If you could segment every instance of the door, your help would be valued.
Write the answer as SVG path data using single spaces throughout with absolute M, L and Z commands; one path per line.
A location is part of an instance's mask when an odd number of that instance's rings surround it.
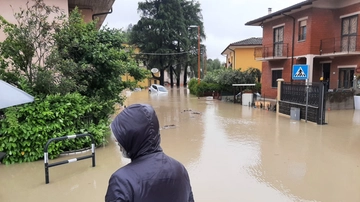
M 325 88 L 325 92 L 327 92 L 330 87 L 330 67 L 331 63 L 324 63 L 323 66 L 323 74 L 322 72 L 323 77 L 323 81 L 326 82 Z
M 330 81 L 330 67 L 331 63 L 324 63 L 323 66 L 323 81 Z
M 339 83 L 338 88 L 351 88 L 352 86 L 353 77 L 354 77 L 355 68 L 342 68 L 340 69 L 339 70 Z

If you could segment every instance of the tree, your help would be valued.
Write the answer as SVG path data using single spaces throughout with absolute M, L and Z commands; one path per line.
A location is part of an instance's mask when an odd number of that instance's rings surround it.
M 59 7 L 52 6 L 48 6 L 41 0 L 35 0 L 32 2 L 27 1 L 25 9 L 20 8 L 20 12 L 13 14 L 17 22 L 16 24 L 11 24 L 0 15 L 0 27 L 6 35 L 6 39 L 0 43 L 0 76 L 5 80 L 13 84 L 18 84 L 23 78 L 28 82 L 29 87 L 43 91 L 51 91 L 53 86 L 49 85 L 45 88 L 38 88 L 39 84 L 41 86 L 46 73 L 43 71 L 52 72 L 54 68 L 45 61 L 48 55 L 53 49 L 54 40 L 53 35 L 58 30 L 61 25 L 61 23 L 66 17 Z M 54 17 L 50 18 L 51 13 Z M 7 68 L 10 67 L 11 71 Z
M 123 102 L 119 96 L 121 91 L 125 89 L 126 85 L 121 79 L 121 75 L 128 73 L 137 80 L 141 80 L 147 77 L 147 71 L 144 71 L 138 67 L 135 61 L 132 57 L 132 53 L 123 46 L 126 38 L 123 31 L 116 29 L 110 29 L 105 27 L 98 31 L 96 28 L 96 22 L 85 23 L 76 8 L 71 14 L 68 21 L 63 24 L 63 28 L 55 34 L 55 43 L 57 47 L 57 51 L 52 54 L 56 61 L 61 60 L 55 66 L 61 73 L 58 80 L 72 82 L 72 88 L 80 94 L 91 98 L 100 103 L 109 103 L 105 105 L 108 110 L 105 110 L 104 117 L 112 113 L 114 102 Z
M 37 160 L 43 151 L 43 147 L 48 139 L 71 134 L 86 133 L 93 133 L 97 145 L 107 142 L 105 136 L 109 134 L 109 117 L 114 111 L 114 103 L 123 101 L 119 94 L 128 84 L 121 80 L 121 76 L 127 72 L 137 80 L 147 78 L 148 70 L 140 69 L 132 57 L 132 52 L 122 45 L 125 38 L 123 30 L 105 28 L 97 30 L 94 22 L 84 23 L 80 12 L 75 8 L 67 20 L 57 7 L 50 7 L 44 4 L 43 0 L 34 0 L 31 4 L 28 2 L 25 9 L 20 9 L 20 13 L 14 13 L 18 24 L 11 24 L 1 17 L 0 25 L 7 38 L 0 45 L 0 78 L 5 80 L 21 88 L 35 96 L 35 102 L 21 106 L 12 107 L 2 110 L 6 118 L 0 120 L 0 142 L 5 143 L 0 145 L 0 151 L 4 151 L 9 154 L 4 160 L 8 163 Z M 72 149 L 81 149 L 85 143 L 90 144 L 90 138 L 54 146 L 49 153 L 50 156 L 59 154 L 61 150 Z M 56 16 L 51 19 L 47 16 Z
M 201 82 L 217 84 L 220 85 L 221 90 L 231 92 L 232 86 L 232 84 L 255 84 L 259 85 L 255 88 L 260 88 L 259 83 L 256 81 L 258 80 L 260 71 L 259 70 L 258 72 L 256 68 L 251 68 L 245 71 L 241 71 L 238 69 L 235 70 L 231 69 L 222 68 L 210 72 L 207 74 Z
M 256 82 L 260 83 L 261 81 L 261 71 L 258 69 L 253 67 L 249 67 L 246 71 L 246 74 L 247 72 L 249 76 L 253 78 Z
M 207 72 L 212 72 L 216 70 L 224 68 L 224 67 L 221 63 L 219 59 L 217 59 L 211 60 L 213 59 L 209 59 L 205 62 L 207 62 Z
M 127 29 L 123 31 L 124 35 L 124 42 L 128 44 L 130 43 L 130 39 L 131 33 L 133 26 L 132 24 L 129 24 L 127 28 L 125 28 Z
M 13 15 L 18 23 L 14 24 L 9 23 L 4 18 L 0 16 L 0 26 L 6 35 L 6 39 L 0 43 L 0 77 L 9 82 L 19 87 L 20 84 L 25 82 L 32 94 L 37 95 L 43 95 L 60 93 L 65 94 L 71 92 L 78 92 L 85 96 L 92 97 L 98 97 L 102 100 L 119 100 L 118 96 L 125 84 L 121 81 L 120 76 L 128 72 L 135 75 L 135 79 L 140 80 L 146 77 L 147 72 L 138 68 L 130 52 L 122 45 L 125 41 L 126 37 L 126 33 L 121 30 L 105 28 L 97 30 L 94 22 L 87 23 L 83 22 L 81 15 L 77 9 L 71 13 L 68 20 L 58 7 L 46 5 L 43 0 L 35 0 L 26 3 L 26 9 L 20 8 L 20 12 Z
M 139 60 L 143 60 L 148 69 L 154 68 L 158 68 L 160 72 L 160 77 L 158 78 L 153 75 L 154 78 L 160 80 L 160 84 L 164 84 L 164 71 L 168 69 L 171 77 L 174 73 L 180 80 L 180 73 L 185 70 L 189 63 L 191 52 L 196 53 L 191 47 L 197 47 L 197 32 L 193 30 L 189 30 L 189 26 L 193 24 L 199 25 L 203 33 L 200 9 L 200 4 L 193 1 L 183 0 L 151 0 L 144 2 L 139 2 L 138 10 L 140 11 L 141 18 L 135 26 L 134 24 L 131 34 L 131 42 L 137 46 L 141 52 L 138 57 Z M 196 38 L 196 42 L 192 41 Z

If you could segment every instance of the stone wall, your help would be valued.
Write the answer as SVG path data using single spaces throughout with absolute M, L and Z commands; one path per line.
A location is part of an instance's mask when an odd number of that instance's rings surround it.
M 350 110 L 354 109 L 354 92 L 352 91 L 345 91 L 341 92 L 337 91 L 339 92 L 330 92 L 326 93 L 326 98 L 325 96 L 326 104 L 325 106 L 327 110 Z

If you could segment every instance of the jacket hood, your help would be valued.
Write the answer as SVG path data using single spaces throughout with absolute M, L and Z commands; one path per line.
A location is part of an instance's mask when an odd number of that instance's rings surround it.
M 122 146 L 126 151 L 128 156 L 133 160 L 139 157 L 149 154 L 161 151 L 160 143 L 159 122 L 155 111 L 150 105 L 146 104 L 133 104 L 123 110 L 113 121 L 110 126 L 116 139 Z

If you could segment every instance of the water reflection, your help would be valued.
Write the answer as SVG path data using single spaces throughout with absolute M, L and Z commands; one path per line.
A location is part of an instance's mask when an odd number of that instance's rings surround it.
M 159 118 L 160 126 L 162 128 L 161 132 L 161 146 L 167 154 L 175 158 L 186 165 L 192 165 L 199 157 L 202 146 L 203 134 L 203 128 L 199 125 L 202 121 L 204 106 L 202 105 L 198 105 L 198 99 L 195 97 L 188 97 L 188 89 L 179 89 L 175 88 L 171 90 L 170 89 L 168 94 L 159 96 L 149 95 L 143 92 L 136 92 L 131 95 L 127 101 L 130 103 L 147 103 L 153 106 Z M 164 127 L 166 126 L 173 126 L 171 127 Z
M 272 112 L 217 100 L 210 100 L 189 95 L 187 89 L 181 88 L 169 89 L 169 94 L 150 94 L 145 91 L 135 92 L 126 100 L 125 105 L 136 103 L 147 103 L 152 105 L 158 115 L 161 127 L 162 147 L 166 153 L 182 162 L 188 169 L 194 192 L 196 201 L 212 202 L 227 201 L 360 201 L 360 156 L 360 114 L 351 110 L 345 111 L 327 111 L 326 117 L 328 125 L 319 126 L 310 122 L 294 121 L 283 115 L 278 116 Z M 0 164 L 0 178 L 6 185 L 0 188 L 0 201 L 103 201 L 109 177 L 115 170 L 130 162 L 122 157 L 117 145 L 109 138 L 109 145 L 96 149 L 96 167 L 91 168 L 91 159 L 56 167 L 50 169 L 50 184 L 45 185 L 43 161 L 6 166 Z
M 353 123 L 357 125 L 360 125 L 360 110 L 354 110 L 353 117 Z
M 360 174 L 359 165 L 359 160 L 354 155 L 354 151 L 350 152 L 347 144 L 348 140 L 359 140 L 359 136 L 351 132 L 353 127 L 349 118 L 346 121 L 339 119 L 338 122 L 332 121 L 332 125 L 322 126 L 301 122 L 291 123 L 286 128 L 284 122 L 276 122 L 275 131 L 279 131 L 279 135 L 268 135 L 269 142 L 263 142 L 261 145 L 261 160 L 262 164 L 254 167 L 253 174 L 259 178 L 259 180 L 267 183 L 284 193 L 296 198 L 300 196 L 304 200 L 335 201 L 360 201 L 360 194 L 352 188 L 349 189 L 347 184 L 353 182 L 352 178 L 359 178 Z M 329 112 L 331 117 L 336 116 L 341 116 L 352 112 Z M 359 187 L 359 182 L 355 182 L 354 186 Z M 358 147 L 356 153 L 360 151 Z M 360 142 L 355 143 L 359 146 Z

